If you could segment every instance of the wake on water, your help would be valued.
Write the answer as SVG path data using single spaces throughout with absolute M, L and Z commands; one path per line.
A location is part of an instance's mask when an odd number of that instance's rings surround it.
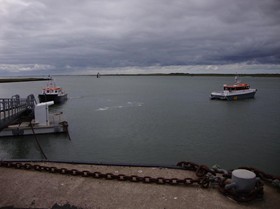
M 98 109 L 95 110 L 97 111 L 101 111 L 112 110 L 124 108 L 136 107 L 140 107 L 144 104 L 140 102 L 129 102 L 131 101 L 127 102 L 127 103 L 123 105 L 113 106 L 108 107 L 108 106 L 98 108 Z

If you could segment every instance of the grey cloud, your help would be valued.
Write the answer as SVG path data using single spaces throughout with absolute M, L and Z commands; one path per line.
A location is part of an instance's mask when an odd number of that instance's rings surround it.
M 280 3 L 276 0 L 244 0 L 176 0 L 172 1 L 162 0 L 143 1 L 131 0 L 85 0 L 81 1 L 75 0 L 32 0 L 28 0 L 0 1 L 0 64 L 29 64 L 50 65 L 66 70 L 65 66 L 71 66 L 75 69 L 91 67 L 112 67 L 166 65 L 177 65 L 226 64 L 242 62 L 250 62 L 280 64 L 279 54 L 280 48 L 280 41 L 279 37 L 280 31 Z

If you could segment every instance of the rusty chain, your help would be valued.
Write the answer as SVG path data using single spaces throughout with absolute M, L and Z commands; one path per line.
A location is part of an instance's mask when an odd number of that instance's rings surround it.
M 206 173 L 213 175 L 222 174 L 222 176 L 226 178 L 230 178 L 231 176 L 231 171 L 226 171 L 222 169 L 213 168 L 209 169 L 207 166 L 203 165 L 201 165 L 191 162 L 182 161 L 182 162 L 177 163 L 177 167 L 178 166 L 184 169 L 189 170 L 196 172 L 197 177 L 198 176 L 202 176 L 208 174 Z M 274 181 L 280 181 L 280 176 L 274 176 L 266 173 L 258 169 L 250 167 L 246 167 L 242 166 L 244 167 L 240 167 L 237 169 L 245 169 L 251 171 L 255 173 L 257 177 L 261 178 L 260 179 L 269 183 L 271 183 Z
M 229 182 L 230 184 L 230 180 L 232 173 L 231 171 L 227 171 L 220 169 L 214 168 L 210 169 L 207 167 L 208 166 L 195 164 L 196 163 L 182 161 L 177 164 L 177 166 L 179 166 L 183 168 L 184 169 L 195 171 L 197 176 L 208 176 L 208 179 L 210 183 L 214 183 L 218 184 L 218 188 L 221 193 L 229 198 L 234 200 L 238 202 L 248 202 L 257 199 L 261 199 L 263 196 L 263 184 L 261 181 L 257 181 L 257 182 L 253 190 L 249 192 L 238 192 L 234 189 L 226 189 L 225 187 Z M 241 168 L 246 169 L 252 171 L 256 174 L 256 176 L 262 179 L 263 180 L 270 182 L 279 181 L 279 178 L 276 177 L 265 173 L 259 170 L 252 168 L 245 167 L 241 167 Z M 222 176 L 222 177 L 217 176 L 217 174 L 223 175 Z
M 4 161 L 0 161 L 0 167 L 13 168 L 17 169 L 32 170 L 41 172 L 45 172 L 84 177 L 100 179 L 113 180 L 135 182 L 150 183 L 170 185 L 181 185 L 185 186 L 198 185 L 202 188 L 207 188 L 211 185 L 218 186 L 219 191 L 226 196 L 238 202 L 247 202 L 256 199 L 262 198 L 263 194 L 263 182 L 258 182 L 253 190 L 248 193 L 238 193 L 233 190 L 229 190 L 225 189 L 225 186 L 229 181 L 231 177 L 231 171 L 226 171 L 221 169 L 213 168 L 209 168 L 205 165 L 200 165 L 195 163 L 183 161 L 178 163 L 177 166 L 183 169 L 195 172 L 197 179 L 189 178 L 180 179 L 176 178 L 171 178 L 157 177 L 130 175 L 107 173 L 102 173 L 97 171 L 93 172 L 86 170 L 81 171 L 76 169 L 59 168 L 52 166 L 45 166 L 36 164 L 34 165 L 29 163 L 21 162 Z M 280 178 L 265 173 L 259 170 L 253 168 L 243 167 L 239 167 L 241 168 L 253 171 L 256 175 L 258 177 L 265 181 L 270 182 L 279 181 Z
M 255 173 L 256 175 L 257 176 L 262 179 L 262 180 L 267 182 L 272 183 L 277 181 L 280 182 L 280 178 L 279 176 L 275 176 L 271 175 L 259 170 L 259 169 L 254 168 L 250 167 L 239 167 L 239 169 L 244 169 L 249 170 Z
M 226 177 L 220 184 L 219 190 L 221 193 L 229 198 L 234 200 L 238 202 L 248 202 L 257 199 L 262 199 L 263 197 L 263 183 L 259 181 L 258 180 L 254 188 L 249 192 L 237 192 L 236 190 L 232 189 L 225 189 L 228 179 Z
M 85 177 L 90 177 L 100 179 L 112 180 L 125 181 L 135 182 L 150 183 L 162 184 L 173 185 L 183 185 L 187 186 L 196 184 L 201 186 L 203 188 L 208 188 L 210 183 L 208 179 L 203 177 L 199 177 L 198 179 L 186 178 L 183 179 L 173 178 L 154 177 L 146 176 L 143 177 L 135 175 L 128 175 L 120 174 L 118 175 L 111 173 L 91 172 L 87 170 L 80 171 L 75 169 L 60 168 L 54 167 L 44 166 L 36 164 L 37 165 L 33 165 L 29 163 L 18 162 L 0 161 L 0 167 L 13 168 L 18 169 L 31 170 L 43 172 L 56 173 L 65 175 L 69 175 Z

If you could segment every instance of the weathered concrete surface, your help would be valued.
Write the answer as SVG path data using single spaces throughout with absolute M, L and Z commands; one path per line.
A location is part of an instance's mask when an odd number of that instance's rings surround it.
M 280 193 L 275 188 L 265 185 L 264 190 L 265 194 L 263 200 L 259 200 L 244 204 L 239 204 L 227 198 L 221 194 L 214 188 L 203 189 L 197 186 L 177 186 L 137 183 L 98 179 L 87 177 L 69 176 L 58 174 L 54 174 L 43 172 L 24 170 L 19 170 L 11 168 L 0 168 L 0 208 L 11 206 L 15 208 L 53 208 L 58 205 L 65 206 L 67 203 L 70 209 L 73 205 L 75 208 L 108 209 L 126 208 L 139 209 L 137 208 L 161 209 L 212 208 L 244 209 L 253 208 L 257 209 L 268 208 L 279 208 L 280 202 Z M 181 170 L 154 168 L 132 167 L 107 166 L 40 163 L 42 165 L 54 166 L 80 170 L 97 171 L 104 173 L 122 174 L 144 176 L 172 178 L 178 178 L 182 179 L 187 177 L 196 178 L 193 172 Z

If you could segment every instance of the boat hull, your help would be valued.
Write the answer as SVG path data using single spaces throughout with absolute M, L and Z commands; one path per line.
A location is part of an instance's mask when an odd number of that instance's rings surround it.
M 43 102 L 54 101 L 54 104 L 59 104 L 64 103 L 67 99 L 67 94 L 59 95 L 59 96 L 55 94 L 39 94 L 38 96 L 40 104 L 41 103 Z
M 257 90 L 254 90 L 252 91 L 240 93 L 226 93 L 222 92 L 218 93 L 215 92 L 211 93 L 210 99 L 212 99 L 232 101 L 240 100 L 254 98 L 256 91 Z
M 250 93 L 237 95 L 229 96 L 226 97 L 227 100 L 232 101 L 246 99 L 254 98 L 256 92 L 252 92 Z

